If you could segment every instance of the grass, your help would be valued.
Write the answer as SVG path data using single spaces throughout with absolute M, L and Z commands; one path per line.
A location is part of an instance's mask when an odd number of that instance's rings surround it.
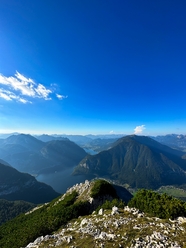
M 66 230 L 63 236 L 72 235 L 73 237 L 72 241 L 68 245 L 65 241 L 57 247 L 62 248 L 73 247 L 80 248 L 98 248 L 102 243 L 108 248 L 122 246 L 126 248 L 135 243 L 134 239 L 138 238 L 145 239 L 146 235 L 151 235 L 155 231 L 161 233 L 168 237 L 168 241 L 177 241 L 182 248 L 186 248 L 186 240 L 185 236 L 186 230 L 186 223 L 179 226 L 185 230 L 183 231 L 176 227 L 175 230 L 172 230 L 173 223 L 168 220 L 164 220 L 153 218 L 147 216 L 139 218 L 127 212 L 120 210 L 120 214 L 112 216 L 110 210 L 106 210 L 103 215 L 92 215 L 81 217 L 70 222 L 69 227 L 73 228 L 73 230 L 64 229 Z M 88 219 L 88 224 L 94 223 L 92 224 L 94 225 L 89 227 L 95 230 L 98 229 L 102 232 L 110 233 L 115 235 L 114 240 L 107 240 L 95 239 L 92 235 L 85 233 L 78 233 L 81 221 L 85 218 Z M 50 245 L 54 245 L 54 240 L 51 239 L 38 247 L 40 248 L 53 247 Z M 120 220 L 120 223 L 123 219 L 123 223 L 118 228 L 115 224 L 115 222 Z M 134 229 L 134 226 L 139 226 L 139 229 Z M 109 223 L 106 228 L 105 223 Z M 87 227 L 86 223 L 83 227 Z M 60 229 L 59 232 L 60 233 L 62 229 Z

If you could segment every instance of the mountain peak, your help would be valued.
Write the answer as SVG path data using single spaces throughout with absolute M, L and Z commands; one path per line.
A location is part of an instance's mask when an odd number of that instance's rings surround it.
M 186 168 L 186 160 L 181 158 L 182 152 L 170 148 L 170 147 L 163 145 L 149 137 L 143 136 L 132 135 L 130 136 L 126 136 L 116 141 L 110 149 L 95 155 L 90 155 L 83 159 L 75 169 L 73 174 L 87 174 L 96 176 L 109 178 L 117 181 L 122 184 L 128 184 L 132 187 L 141 188 L 148 188 L 155 189 L 163 185 L 169 185 L 186 183 L 186 176 L 184 171 Z

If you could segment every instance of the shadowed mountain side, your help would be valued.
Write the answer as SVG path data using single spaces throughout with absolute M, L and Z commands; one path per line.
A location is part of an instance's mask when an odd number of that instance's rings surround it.
M 169 154 L 179 156 L 181 157 L 184 153 L 184 152 L 170 148 L 169 146 L 162 144 L 155 140 L 147 136 L 144 136 L 130 135 L 117 140 L 113 145 L 112 147 L 116 146 L 118 144 L 123 142 L 124 140 L 125 142 L 129 139 L 131 139 L 141 144 L 148 146 L 149 148 L 153 148 L 155 150 L 163 152 Z
M 155 189 L 163 185 L 185 184 L 186 180 L 186 176 L 184 170 L 181 168 L 186 168 L 186 161 L 179 157 L 183 154 L 177 154 L 177 151 L 174 150 L 155 141 L 148 137 L 132 135 L 133 136 L 127 136 L 118 140 L 111 149 L 92 156 L 90 155 L 83 159 L 75 169 L 73 174 L 89 174 L 104 177 L 108 177 L 113 180 L 116 180 L 121 183 L 126 183 L 133 187 L 140 188 L 150 188 Z
M 123 200 L 123 201 L 127 203 L 131 200 L 132 196 L 132 195 L 128 190 L 121 186 L 113 184 L 113 186 L 115 189 L 119 198 Z
M 0 160 L 0 164 L 6 165 L 11 167 L 11 165 L 5 161 L 1 159 Z
M 134 140 L 149 147 L 150 148 L 152 148 L 152 150 L 158 153 L 162 153 L 170 159 L 175 163 L 179 165 L 183 170 L 186 170 L 186 163 L 183 159 L 185 154 L 183 151 L 174 149 L 166 145 L 160 143 L 149 137 L 145 136 L 144 136 L 143 136 L 132 135 L 127 137 L 131 137 Z M 112 145 L 114 146 L 118 144 L 124 140 L 122 139 L 126 140 L 124 139 L 126 138 L 122 138 L 117 141 Z
M 25 172 L 32 174 L 45 173 L 49 173 L 62 170 L 68 168 L 72 168 L 78 164 L 86 155 L 87 153 L 81 148 L 73 142 L 72 142 L 67 139 L 50 141 L 48 142 L 43 142 L 29 135 L 20 134 L 11 136 L 6 139 L 0 141 L 0 158 L 4 160 L 20 171 Z
M 38 182 L 34 177 L 28 174 L 24 173 L 22 173 L 11 167 L 6 165 L 0 164 L 0 198 L 3 199 L 14 201 L 15 200 L 22 200 L 38 204 L 38 203 L 42 203 L 50 201 L 60 195 L 56 192 L 51 187 L 43 183 Z
M 39 174 L 50 173 L 56 171 L 60 171 L 63 167 L 63 169 L 67 168 L 71 168 L 77 165 L 81 159 L 85 157 L 87 154 L 83 149 L 73 142 L 69 140 L 52 140 L 54 141 L 47 142 L 44 147 L 40 150 L 40 152 L 45 159 L 46 159 L 48 163 L 52 165 L 39 171 Z

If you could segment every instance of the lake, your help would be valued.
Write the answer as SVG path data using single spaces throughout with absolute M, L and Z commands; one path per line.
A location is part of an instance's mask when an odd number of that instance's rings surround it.
M 36 177 L 36 178 L 39 182 L 43 182 L 51 186 L 56 191 L 62 194 L 66 192 L 67 189 L 78 183 L 86 182 L 84 181 L 86 180 L 90 180 L 94 178 L 92 176 L 84 175 L 72 176 L 73 169 L 71 168 L 72 169 L 67 169 L 63 171 L 53 173 L 49 174 L 41 174 Z

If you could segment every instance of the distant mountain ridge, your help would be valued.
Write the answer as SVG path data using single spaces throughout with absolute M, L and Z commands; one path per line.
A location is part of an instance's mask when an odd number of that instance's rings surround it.
M 152 138 L 161 143 L 176 149 L 183 149 L 181 150 L 186 151 L 186 135 L 181 134 L 177 135 L 179 134 L 170 134 L 166 135 L 159 135 L 155 137 L 152 137 Z
M 69 140 L 69 139 L 64 137 L 58 136 L 57 137 L 55 136 L 44 134 L 42 135 L 35 135 L 34 137 L 38 139 L 39 140 L 44 141 L 42 142 L 47 142 L 55 140 Z
M 12 144 L 19 145 L 27 149 L 34 150 L 38 151 L 37 150 L 42 148 L 43 144 L 44 143 L 40 141 L 34 137 L 28 134 L 21 134 L 17 135 L 14 135 L 10 136 L 2 141 L 1 140 L 0 144 L 7 145 Z
M 140 188 L 150 188 L 155 189 L 163 185 L 167 185 L 182 184 L 186 183 L 186 161 L 180 157 L 184 154 L 183 153 L 165 146 L 150 138 L 145 136 L 140 136 L 132 135 L 130 136 L 126 136 L 115 142 L 109 150 L 100 152 L 99 154 L 93 155 L 89 155 L 83 159 L 75 169 L 73 174 L 86 174 L 105 177 L 114 180 L 116 180 L 121 183 L 126 183 L 133 187 Z
M 58 140 L 54 140 L 47 142 L 41 141 L 30 135 L 22 134 L 17 135 L 13 135 L 5 139 L 0 139 L 0 158 L 7 162 L 15 168 L 23 172 L 26 172 L 32 174 L 44 173 L 59 171 L 69 167 L 73 168 L 75 166 L 85 157 L 87 153 L 75 143 L 67 139 Z
M 38 135 L 31 135 L 34 137 L 42 141 L 47 142 L 53 140 L 57 140 L 68 139 L 74 142 L 79 145 L 85 145 L 91 142 L 96 139 L 102 139 L 100 140 L 109 139 L 118 139 L 122 137 L 127 136 L 126 134 L 114 134 L 110 134 L 94 135 L 90 134 L 86 135 L 77 135 L 57 134 L 52 134 L 50 135 L 46 134 Z M 181 148 L 186 149 L 186 135 L 182 134 L 165 134 L 167 135 L 150 136 L 150 137 L 159 142 L 171 147 L 177 148 Z M 3 139 L 10 137 L 8 136 L 16 135 L 20 135 L 20 133 L 16 133 L 3 134 L 5 133 L 0 133 L 0 140 Z
M 74 142 L 87 151 L 91 151 L 92 150 L 94 154 L 101 151 L 108 149 L 112 143 L 116 141 L 119 138 L 123 137 L 125 135 L 120 134 L 116 134 L 100 135 L 68 135 L 62 134 L 64 135 L 46 135 L 34 136 L 38 139 L 45 142 L 47 141 L 56 140 L 60 140 L 69 139 L 69 140 Z

